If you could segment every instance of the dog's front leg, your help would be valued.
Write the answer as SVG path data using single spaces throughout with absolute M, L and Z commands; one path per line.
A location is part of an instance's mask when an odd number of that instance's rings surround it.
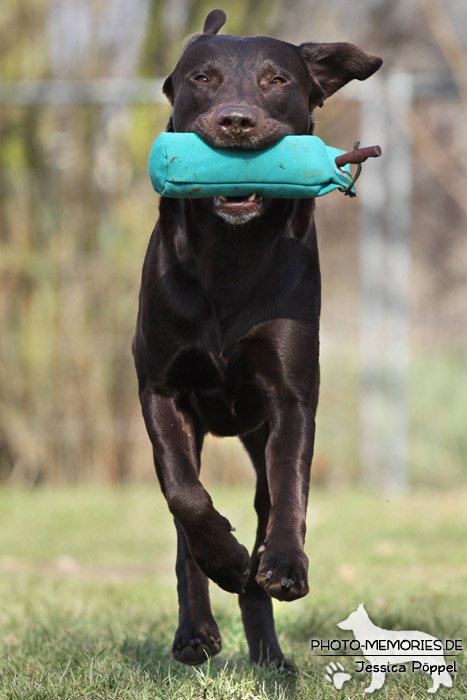
M 384 685 L 385 679 L 385 673 L 380 671 L 373 671 L 370 685 L 365 690 L 366 693 L 370 694 L 379 689 Z
M 191 556 L 203 572 L 223 589 L 237 593 L 242 591 L 248 574 L 249 556 L 247 550 L 232 536 L 230 523 L 214 509 L 211 498 L 200 482 L 197 467 L 198 457 L 197 453 L 194 420 L 188 409 L 182 406 L 176 398 L 160 394 L 151 387 L 145 387 L 140 395 L 144 419 L 154 450 L 159 480 L 170 510 L 183 529 Z
M 307 580 L 308 560 L 303 549 L 306 529 L 306 514 L 311 464 L 314 444 L 315 426 L 314 416 L 307 401 L 293 395 L 279 397 L 275 395 L 270 398 L 269 422 L 270 426 L 269 438 L 266 447 L 266 466 L 271 505 L 265 541 L 259 549 L 260 555 L 260 564 L 256 578 L 259 584 L 265 588 L 271 596 L 288 601 L 299 598 L 307 594 L 309 589 Z

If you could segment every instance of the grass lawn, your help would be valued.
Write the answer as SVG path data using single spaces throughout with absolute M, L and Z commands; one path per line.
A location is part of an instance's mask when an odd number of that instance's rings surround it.
M 250 668 L 236 598 L 211 585 L 214 614 L 223 635 L 223 650 L 209 664 L 199 668 L 183 667 L 171 659 L 170 648 L 177 621 L 177 610 L 174 569 L 175 551 L 174 529 L 165 504 L 155 483 L 153 488 L 134 487 L 117 490 L 94 487 L 24 490 L 3 487 L 0 495 L 0 700 L 23 700 L 140 698 L 175 699 L 329 699 L 364 698 L 370 675 L 354 673 L 354 658 L 338 658 L 353 677 L 340 692 L 324 679 L 328 658 L 310 655 L 310 638 L 352 638 L 351 632 L 342 632 L 335 626 L 363 601 L 375 625 L 396 629 L 420 629 L 441 638 L 467 639 L 467 492 L 420 493 L 399 500 L 352 491 L 328 492 L 313 490 L 310 501 L 307 552 L 310 559 L 310 594 L 303 600 L 275 605 L 276 622 L 283 651 L 298 665 L 295 675 Z M 254 523 L 251 488 L 211 489 L 215 505 L 236 525 L 238 538 L 249 547 L 253 543 Z M 426 698 L 431 679 L 424 673 L 390 674 L 375 697 L 387 699 Z M 434 697 L 460 700 L 467 697 L 466 663 L 460 654 L 452 689 L 442 687 Z

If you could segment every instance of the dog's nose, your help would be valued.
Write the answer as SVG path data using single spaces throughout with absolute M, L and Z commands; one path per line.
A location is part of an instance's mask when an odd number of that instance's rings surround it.
M 249 109 L 245 107 L 241 107 L 227 106 L 218 113 L 216 120 L 217 125 L 226 133 L 233 134 L 246 134 L 256 127 L 257 121 L 255 114 Z

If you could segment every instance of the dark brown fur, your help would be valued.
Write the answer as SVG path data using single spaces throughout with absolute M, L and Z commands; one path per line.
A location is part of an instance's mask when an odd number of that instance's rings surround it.
M 252 662 L 285 664 L 274 629 L 271 596 L 288 602 L 308 594 L 308 561 L 304 551 L 305 523 L 319 384 L 320 273 L 314 218 L 314 200 L 256 199 L 252 202 L 213 199 L 181 200 L 161 198 L 160 217 L 150 241 L 144 265 L 134 351 L 143 414 L 153 447 L 157 474 L 178 532 L 177 574 L 180 615 L 172 653 L 177 660 L 191 664 L 201 663 L 221 649 L 220 633 L 211 613 L 207 579 L 238 595 Z M 349 44 L 291 44 L 266 37 L 215 36 L 226 16 L 218 9 L 207 16 L 204 33 L 195 37 L 188 45 L 163 88 L 174 107 L 168 130 L 195 132 L 213 146 L 255 149 L 273 144 L 285 134 L 312 134 L 312 109 L 351 79 L 366 79 L 380 67 L 382 61 Z M 239 436 L 251 458 L 257 475 L 255 506 L 258 516 L 258 529 L 252 555 L 234 537 L 230 523 L 214 508 L 210 496 L 199 481 L 200 454 L 205 433 Z

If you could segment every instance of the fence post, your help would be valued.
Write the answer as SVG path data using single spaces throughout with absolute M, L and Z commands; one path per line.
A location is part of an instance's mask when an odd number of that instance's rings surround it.
M 361 354 L 360 451 L 364 481 L 389 493 L 403 492 L 407 489 L 408 417 L 407 373 L 409 356 L 409 299 L 411 160 L 408 133 L 409 113 L 412 96 L 410 76 L 400 73 L 391 75 L 387 81 L 374 80 L 361 101 L 361 140 L 364 145 L 381 144 L 384 156 L 364 167 L 359 190 L 362 206 L 362 216 L 360 240 L 360 332 Z

